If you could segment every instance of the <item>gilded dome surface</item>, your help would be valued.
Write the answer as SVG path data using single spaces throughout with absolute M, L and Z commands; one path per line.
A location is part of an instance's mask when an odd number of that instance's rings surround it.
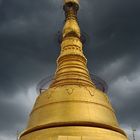
M 60 54 L 57 60 L 57 68 L 52 82 L 48 88 L 39 95 L 36 101 L 32 111 L 30 115 L 27 127 L 20 137 L 20 140 L 127 140 L 127 137 L 125 133 L 120 127 L 108 97 L 106 93 L 96 88 L 94 82 L 92 82 L 87 66 L 87 60 L 83 52 L 83 46 L 81 38 L 80 28 L 78 24 L 77 17 L 78 6 L 79 0 L 65 0 L 64 7 L 66 18 L 65 24 L 63 30 L 62 41 L 60 46 L 61 50 Z

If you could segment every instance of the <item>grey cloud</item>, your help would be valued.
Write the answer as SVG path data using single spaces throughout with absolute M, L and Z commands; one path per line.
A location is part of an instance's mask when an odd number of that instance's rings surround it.
M 136 127 L 134 128 L 139 128 L 140 117 L 139 104 L 140 95 L 139 97 L 140 87 L 139 88 L 140 83 L 140 71 L 138 70 L 139 71 L 134 71 L 136 72 L 128 76 L 123 76 L 119 78 L 115 81 L 111 83 L 110 87 L 110 91 L 109 91 L 111 99 L 112 99 L 112 103 L 113 103 L 118 113 L 118 117 L 121 122 L 122 123 L 126 124 L 131 127 L 132 126 Z

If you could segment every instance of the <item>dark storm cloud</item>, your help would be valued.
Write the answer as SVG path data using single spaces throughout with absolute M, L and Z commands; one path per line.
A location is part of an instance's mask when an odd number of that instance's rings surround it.
M 28 86 L 28 80 L 33 80 L 43 73 L 44 70 L 47 73 L 46 69 L 47 63 L 55 62 L 56 57 L 59 49 L 56 45 L 56 41 L 55 37 L 58 31 L 59 24 L 62 22 L 58 23 L 54 20 L 61 16 L 57 15 L 53 9 L 58 9 L 57 5 L 51 3 L 51 1 L 41 0 L 38 4 L 38 1 L 22 1 L 17 0 L 11 1 L 6 0 L 1 3 L 1 12 L 0 18 L 1 16 L 0 27 L 0 44 L 1 48 L 0 55 L 1 73 L 0 74 L 1 80 L 0 85 L 3 92 L 6 90 L 8 95 L 9 90 L 13 92 L 13 90 L 18 88 L 19 84 L 21 85 L 26 83 Z M 55 53 L 50 54 L 50 50 Z M 50 71 L 49 69 L 48 67 L 48 71 Z M 14 93 L 9 93 L 12 94 Z
M 86 51 L 88 54 L 89 59 L 89 63 L 93 58 L 94 64 L 96 64 L 96 68 L 100 67 L 100 70 L 103 65 L 101 64 L 108 64 L 116 59 L 125 55 L 129 55 L 131 59 L 135 58 L 135 60 L 139 58 L 140 47 L 139 49 L 140 39 L 139 41 L 140 35 L 140 26 L 139 28 L 140 20 L 139 16 L 140 12 L 139 8 L 140 2 L 138 1 L 133 1 L 135 2 L 129 1 L 114 1 L 110 0 L 106 1 L 100 0 L 102 1 L 94 1 L 92 6 L 92 3 L 91 6 L 90 6 L 93 12 L 89 14 L 92 18 L 88 18 L 88 25 L 87 27 L 85 22 L 84 19 L 87 19 L 86 15 L 86 13 L 89 13 L 88 8 L 85 10 L 83 10 L 84 14 L 81 15 L 82 21 L 81 23 L 83 28 L 86 27 L 85 29 L 88 30 L 89 37 L 91 42 L 88 48 L 86 46 Z M 135 63 L 131 62 L 132 65 L 133 63 L 133 67 L 130 64 L 129 70 L 132 68 L 133 70 L 134 65 L 136 66 L 138 61 L 135 61 Z M 91 51 L 88 50 L 90 49 Z
M 120 120 L 125 123 L 133 125 L 139 126 L 140 118 L 140 114 L 138 106 L 139 106 L 139 101 L 140 95 L 139 97 L 140 89 L 140 75 L 139 77 L 140 71 L 140 66 L 138 69 L 129 75 L 130 76 L 125 75 L 115 80 L 117 81 L 112 82 L 110 86 L 110 95 L 112 99 L 112 101 L 116 107 L 118 112 L 119 111 L 121 112 L 117 115 L 119 115 L 121 119 Z
M 20 126 L 19 124 L 23 123 L 26 120 L 24 119 L 25 113 L 25 108 L 19 107 L 18 109 L 17 105 L 19 105 L 19 104 L 15 102 L 16 103 L 11 103 L 7 101 L 4 100 L 0 100 L 1 101 L 0 103 L 1 109 L 0 107 L 0 112 L 2 112 L 1 115 L 1 119 L 2 117 L 3 119 L 0 120 L 0 123 L 2 127 L 0 127 L 0 132 L 11 131 L 9 132 L 13 131 L 14 128 L 15 132 L 17 128 L 17 131 L 19 126 Z M 8 118 L 6 117 L 8 117 L 10 118 L 6 120 L 7 122 L 4 121 L 4 118 Z M 2 110 L 5 109 L 6 109 L 6 111 Z M 22 112 L 19 110 L 22 109 Z M 19 125 L 18 128 L 17 125 Z M 19 112 L 21 113 L 18 113 Z M 14 124 L 16 125 L 13 125 Z
M 55 69 L 55 61 L 59 53 L 59 46 L 57 42 L 57 33 L 62 27 L 64 20 L 64 15 L 62 9 L 62 0 L 0 0 L 0 74 L 0 95 L 1 99 L 0 104 L 1 108 L 0 111 L 5 113 L 0 117 L 0 124 L 2 123 L 5 127 L 0 128 L 1 132 L 7 130 L 13 129 L 11 133 L 17 129 L 16 125 L 20 128 L 19 124 L 25 121 L 25 115 L 23 115 L 28 113 L 20 111 L 27 106 L 19 106 L 20 102 L 15 103 L 11 102 L 9 103 L 10 98 L 17 99 L 15 98 L 21 90 L 24 94 L 29 87 L 36 83 L 45 75 L 51 74 Z M 105 0 L 81 0 L 81 8 L 79 14 L 79 21 L 82 31 L 88 35 L 84 50 L 88 60 L 88 64 L 89 68 L 92 73 L 97 73 L 107 81 L 111 87 L 109 91 L 112 101 L 115 107 L 118 111 L 120 122 L 126 124 L 133 120 L 137 121 L 132 123 L 138 123 L 139 119 L 139 109 L 133 109 L 139 106 L 139 88 L 135 91 L 133 95 L 128 95 L 125 89 L 129 87 L 129 83 L 121 77 L 125 76 L 130 78 L 133 73 L 137 72 L 137 78 L 140 73 L 137 68 L 140 66 L 139 58 L 140 50 L 140 17 L 139 19 L 140 12 L 139 8 L 140 2 L 137 0 L 129 0 L 125 1 L 119 0 L 115 1 L 111 0 L 103 1 Z M 125 83 L 128 87 L 122 87 L 117 84 L 119 78 Z M 135 87 L 135 80 L 131 81 L 132 88 Z M 26 96 L 18 98 L 25 101 Z M 119 100 L 119 106 L 116 101 L 116 100 Z M 118 92 L 123 92 L 120 94 L 116 93 Z M 4 100 L 8 98 L 8 102 Z M 134 99 L 136 103 L 132 103 Z M 8 116 L 12 114 L 10 119 Z M 15 118 L 19 119 L 17 122 Z M 7 125 L 10 124 L 10 127 Z

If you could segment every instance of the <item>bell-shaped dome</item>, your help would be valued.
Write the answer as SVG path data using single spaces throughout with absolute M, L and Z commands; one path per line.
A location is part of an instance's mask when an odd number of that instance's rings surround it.
M 66 13 L 66 22 L 63 29 L 63 37 L 61 45 L 61 51 L 60 55 L 57 60 L 57 68 L 52 82 L 48 88 L 40 94 L 36 101 L 30 116 L 27 128 L 21 135 L 20 140 L 127 140 L 127 137 L 123 130 L 120 128 L 113 109 L 109 100 L 106 94 L 102 91 L 96 88 L 96 84 L 92 82 L 89 72 L 87 68 L 87 61 L 84 55 L 82 50 L 83 46 L 80 37 L 81 37 L 79 25 L 78 25 L 76 16 L 78 8 L 77 7 L 77 0 L 65 0 L 65 7 L 64 9 Z M 72 2 L 74 3 L 69 5 L 67 2 Z

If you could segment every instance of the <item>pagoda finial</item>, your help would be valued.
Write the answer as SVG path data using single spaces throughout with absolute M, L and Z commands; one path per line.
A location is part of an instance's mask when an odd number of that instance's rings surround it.
M 80 28 L 77 21 L 77 12 L 79 8 L 79 1 L 75 0 L 65 0 L 65 3 L 63 8 L 65 12 L 66 20 L 66 22 L 63 29 L 63 38 L 65 38 L 67 34 L 68 35 L 78 35 L 76 36 L 80 38 L 81 37 Z

